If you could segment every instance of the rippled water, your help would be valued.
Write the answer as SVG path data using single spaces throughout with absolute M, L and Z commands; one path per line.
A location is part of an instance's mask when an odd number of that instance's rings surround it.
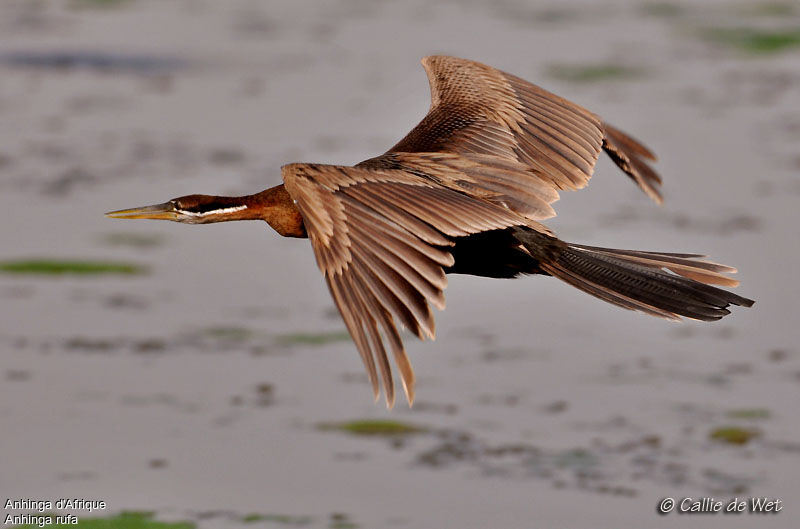
M 145 274 L 58 277 L 0 275 L 0 489 L 11 498 L 93 498 L 107 501 L 110 513 L 127 509 L 155 511 L 159 518 L 196 520 L 200 527 L 235 527 L 256 512 L 258 527 L 618 527 L 623 526 L 788 527 L 798 504 L 799 424 L 795 408 L 800 382 L 796 301 L 800 292 L 794 274 L 800 189 L 800 55 L 796 46 L 762 52 L 708 37 L 710 29 L 754 27 L 780 35 L 800 26 L 800 13 L 793 9 L 777 14 L 745 2 L 611 3 L 602 9 L 591 2 L 527 3 L 325 1 L 302 7 L 292 2 L 3 2 L 0 7 L 0 119 L 0 259 L 98 260 L 143 265 Z M 353 163 L 387 149 L 425 113 L 430 97 L 419 57 L 443 52 L 480 60 L 543 85 L 590 108 L 643 140 L 659 154 L 666 203 L 656 208 L 604 158 L 588 190 L 563 195 L 551 226 L 566 240 L 613 247 L 705 252 L 740 269 L 741 293 L 758 301 L 716 324 L 664 322 L 611 307 L 546 277 L 509 281 L 451 277 L 447 311 L 437 314 L 437 342 L 406 341 L 418 375 L 418 402 L 412 410 L 374 404 L 358 356 L 343 331 L 306 241 L 282 240 L 259 222 L 190 227 L 169 223 L 129 223 L 105 219 L 103 211 L 158 202 L 189 193 L 248 194 L 279 183 L 279 165 L 294 161 Z M 656 503 L 665 497 L 782 497 L 786 510 L 774 516 L 657 516 Z M 319 426 L 358 419 L 392 420 L 419 426 L 423 431 L 403 436 L 360 436 Z M 743 446 L 711 440 L 714 430 L 729 426 L 758 433 Z

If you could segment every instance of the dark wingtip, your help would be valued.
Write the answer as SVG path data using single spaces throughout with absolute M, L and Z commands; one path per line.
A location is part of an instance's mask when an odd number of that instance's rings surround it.
M 659 205 L 663 203 L 663 197 L 660 190 L 662 180 L 656 171 L 652 169 L 644 159 L 655 161 L 656 157 L 650 150 L 636 140 L 606 123 L 603 123 L 604 134 L 603 143 L 603 148 L 619 168 L 625 172 L 647 195 Z
M 738 306 L 748 307 L 748 308 L 753 306 L 755 302 L 754 300 L 738 296 L 737 295 L 738 301 L 737 299 L 738 303 L 733 303 Z

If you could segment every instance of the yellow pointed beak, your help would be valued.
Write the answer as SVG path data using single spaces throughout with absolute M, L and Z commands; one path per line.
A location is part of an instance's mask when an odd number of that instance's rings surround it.
M 174 206 L 170 201 L 165 203 L 136 208 L 119 210 L 105 213 L 105 216 L 112 218 L 129 219 L 148 219 L 171 220 L 177 220 L 179 215 Z

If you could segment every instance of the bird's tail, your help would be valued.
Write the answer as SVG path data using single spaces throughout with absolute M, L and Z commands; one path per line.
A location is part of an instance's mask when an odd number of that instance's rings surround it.
M 710 285 L 736 286 L 739 282 L 723 274 L 736 272 L 735 268 L 702 260 L 704 255 L 610 249 L 566 243 L 529 229 L 518 229 L 515 236 L 539 262 L 542 270 L 598 298 L 630 310 L 636 310 L 668 319 L 679 320 L 681 316 L 698 320 L 715 321 L 730 313 L 727 307 L 731 305 L 750 307 L 754 301 Z

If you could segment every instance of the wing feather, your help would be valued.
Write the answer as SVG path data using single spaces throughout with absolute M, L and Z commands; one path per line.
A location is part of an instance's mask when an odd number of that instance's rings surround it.
M 603 148 L 621 169 L 646 193 L 659 204 L 663 202 L 663 198 L 660 189 L 662 178 L 646 163 L 644 159 L 656 160 L 654 154 L 636 140 L 608 124 L 604 124 L 604 133 Z
M 443 267 L 453 265 L 453 256 L 447 249 L 453 243 L 449 238 L 526 223 L 526 219 L 502 205 L 465 194 L 454 179 L 446 175 L 441 179 L 433 175 L 437 167 L 433 161 L 427 166 L 419 159 L 413 170 L 297 164 L 284 165 L 282 171 L 286 189 L 294 200 L 302 216 L 319 266 L 327 282 L 335 303 L 358 349 L 377 399 L 382 384 L 388 407 L 395 401 L 393 376 L 384 340 L 389 344 L 409 403 L 414 399 L 414 375 L 395 323 L 395 319 L 420 337 L 435 338 L 435 326 L 431 305 L 443 310 L 445 303 L 443 291 L 447 283 Z M 450 173 L 461 174 L 451 168 Z
M 353 264 L 354 273 L 359 275 L 374 297 L 379 300 L 380 304 L 396 316 L 401 324 L 416 335 L 420 339 L 424 339 L 425 335 L 417 319 L 407 306 L 387 285 L 387 279 L 392 280 L 384 274 L 379 273 L 376 269 L 370 267 L 370 263 L 366 261 L 362 249 L 356 248 Z
M 333 299 L 353 340 L 365 366 L 373 391 L 374 397 L 377 401 L 379 397 L 379 389 L 376 370 L 373 356 L 366 340 L 362 323 L 355 312 L 357 308 L 349 293 L 344 287 L 341 274 L 335 274 L 332 276 L 326 276 L 326 280 Z
M 371 160 L 361 167 L 382 168 L 399 168 L 408 172 L 425 175 L 430 180 L 452 189 L 458 189 L 510 210 L 533 221 L 542 220 L 556 215 L 550 204 L 559 198 L 557 190 L 543 172 L 515 161 L 493 155 L 437 153 L 390 153 Z M 472 208 L 479 207 L 484 213 L 473 211 L 475 217 L 484 218 L 487 212 L 492 220 L 486 224 L 486 229 L 496 228 L 497 212 L 483 203 L 472 202 Z M 458 196 L 459 203 L 451 203 L 455 207 L 463 207 L 464 197 Z M 396 200 L 408 201 L 395 197 L 395 193 L 384 193 Z M 409 201 L 416 202 L 417 196 L 412 196 Z
M 396 206 L 383 200 L 379 193 L 372 192 L 366 185 L 346 188 L 343 192 L 376 211 L 380 211 L 382 215 L 392 222 L 396 223 L 407 231 L 416 234 L 422 242 L 427 243 L 426 248 L 435 251 L 433 247 L 427 245 L 446 246 L 452 245 L 451 241 L 429 225 L 408 214 Z M 440 255 L 447 255 L 451 261 L 453 257 L 448 253 L 440 251 Z M 444 262 L 447 266 L 452 265 Z
M 381 252 L 380 258 L 386 265 L 399 272 L 408 283 L 421 293 L 438 309 L 444 310 L 444 298 L 442 290 L 446 288 L 447 280 L 439 264 L 431 261 L 421 254 L 415 252 L 413 248 L 403 243 L 385 231 L 373 230 L 362 224 L 355 215 L 350 220 L 355 234 L 365 242 L 378 246 L 382 246 L 385 252 Z
M 374 259 L 373 264 L 382 270 L 398 275 L 392 283 L 402 287 L 403 294 L 408 293 L 408 305 L 414 309 L 419 309 L 415 313 L 419 319 L 425 321 L 426 325 L 432 322 L 432 317 L 426 301 L 430 302 L 440 310 L 444 309 L 444 295 L 441 288 L 435 286 L 428 281 L 420 270 L 402 258 L 396 254 L 398 253 L 407 255 L 408 248 L 396 247 L 392 248 L 388 243 L 387 239 L 372 236 L 363 226 L 358 226 L 357 216 L 353 216 L 350 221 L 354 237 L 366 244 L 366 248 L 379 248 L 379 250 L 369 252 Z M 441 270 L 441 265 L 425 263 L 425 267 L 436 266 Z M 427 329 L 429 335 L 433 338 L 433 331 L 432 326 Z
M 444 56 L 430 56 L 422 60 L 431 88 L 431 108 L 423 120 L 387 153 L 407 153 L 434 152 L 464 155 L 477 154 L 500 157 L 526 165 L 541 173 L 540 179 L 557 190 L 574 190 L 584 187 L 592 175 L 599 154 L 603 149 L 654 201 L 661 202 L 660 178 L 644 159 L 655 160 L 654 155 L 638 141 L 605 123 L 596 115 L 582 107 L 520 78 L 474 61 Z M 374 164 L 374 158 L 361 163 L 368 165 Z
M 373 355 L 376 359 L 379 368 L 388 406 L 393 407 L 395 400 L 394 384 L 390 364 L 373 314 L 377 314 L 379 310 L 375 302 L 375 298 L 368 295 L 365 291 L 364 286 L 355 275 L 343 276 L 344 282 L 353 294 L 352 299 L 356 306 L 356 312 L 363 321 L 368 333 Z

